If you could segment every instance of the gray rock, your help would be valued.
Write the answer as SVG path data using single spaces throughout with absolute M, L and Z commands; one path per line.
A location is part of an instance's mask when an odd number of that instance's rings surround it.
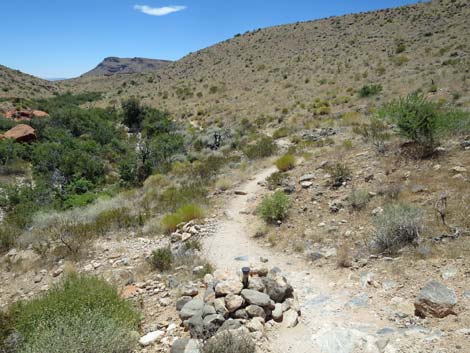
M 356 330 L 349 329 L 345 328 L 335 328 L 327 330 L 323 330 L 318 333 L 313 337 L 315 342 L 323 353 L 352 353 L 355 349 L 359 345 L 364 334 L 362 334 Z
M 140 338 L 139 342 L 141 346 L 145 346 L 144 347 L 152 344 L 156 342 L 162 338 L 164 336 L 165 332 L 163 331 L 152 331 L 154 332 L 150 332 Z
M 200 315 L 202 317 L 203 310 L 204 306 L 204 302 L 202 300 L 198 299 L 192 299 L 184 305 L 179 313 L 179 315 L 182 321 L 183 321 L 187 320 L 196 315 Z
M 306 174 L 302 176 L 301 176 L 299 180 L 300 184 L 302 182 L 314 180 L 315 179 L 315 175 L 313 174 Z
M 192 338 L 202 338 L 204 334 L 204 321 L 202 317 L 202 315 L 198 314 L 193 316 L 188 320 L 184 322 L 190 333 Z
M 184 306 L 186 304 L 193 299 L 191 298 L 193 297 L 186 296 L 178 299 L 176 303 L 176 307 L 177 311 L 181 311 L 181 310 Z
M 243 283 L 239 280 L 234 280 L 236 279 L 233 280 L 228 280 L 222 281 L 218 283 L 217 284 L 215 288 L 215 293 L 217 297 L 224 296 L 231 294 L 239 295 L 243 288 Z
M 284 325 L 288 328 L 292 328 L 296 326 L 298 323 L 298 317 L 299 319 L 298 313 L 294 310 L 290 309 L 284 313 L 283 317 L 283 321 Z
M 292 286 L 288 284 L 286 279 L 282 276 L 278 274 L 274 275 L 270 275 L 269 277 L 263 278 L 263 283 L 265 287 L 265 291 L 274 302 L 279 303 L 283 302 L 287 298 L 292 296 L 293 290 Z
M 237 320 L 233 320 L 229 319 L 231 320 L 226 320 L 219 329 L 218 332 L 220 332 L 226 330 L 236 330 L 242 327 L 242 325 L 241 321 Z
M 259 306 L 262 307 L 269 307 L 273 308 L 269 295 L 253 290 L 249 289 L 245 289 L 241 291 L 241 296 L 245 299 L 246 303 Z
M 265 288 L 262 278 L 256 277 L 252 277 L 249 281 L 248 289 L 257 290 L 255 291 L 263 292 Z
M 224 298 L 216 298 L 214 302 L 214 307 L 216 311 L 216 313 L 220 314 L 225 317 L 229 316 L 229 312 L 225 306 L 225 302 Z
M 250 305 L 245 308 L 245 309 L 249 316 L 253 318 L 254 317 L 260 317 L 264 319 L 266 318 L 266 314 L 263 308 L 259 306 L 255 305 Z
M 277 303 L 275 306 L 274 310 L 273 310 L 271 315 L 272 315 L 273 320 L 277 322 L 281 322 L 283 318 L 283 310 L 282 305 L 281 303 Z
M 204 329 L 209 332 L 214 332 L 218 330 L 221 325 L 225 322 L 225 318 L 221 315 L 220 314 L 216 314 L 214 315 L 210 315 L 204 318 L 203 322 L 204 326 Z
M 441 269 L 441 275 L 444 280 L 447 280 L 454 277 L 458 274 L 458 268 L 454 266 L 450 265 L 447 266 Z
M 254 318 L 247 322 L 245 326 L 251 332 L 264 332 L 264 323 L 265 323 L 264 319 L 263 319 L 259 317 L 254 317 Z
M 170 353 L 185 353 L 185 350 L 189 342 L 189 339 L 183 338 L 179 338 L 181 339 L 177 339 L 173 344 Z
M 225 297 L 225 305 L 227 309 L 230 313 L 234 312 L 240 308 L 241 308 L 244 303 L 244 301 L 242 297 L 238 295 L 234 295 L 232 294 Z
M 209 315 L 214 315 L 216 314 L 216 310 L 215 310 L 214 306 L 205 304 L 203 308 L 202 316 L 205 317 Z
M 187 296 L 194 297 L 198 294 L 198 290 L 196 286 L 192 285 L 187 285 L 182 288 L 182 296 Z
M 207 287 L 204 294 L 204 302 L 209 303 L 207 304 L 212 304 L 214 301 L 216 297 L 214 289 L 211 287 Z
M 439 318 L 445 317 L 451 314 L 455 315 L 454 308 L 457 303 L 457 298 L 455 292 L 451 289 L 436 281 L 429 281 L 419 293 L 414 303 L 416 316 L 417 315 L 421 317 L 433 316 Z
M 249 314 L 247 312 L 245 309 L 238 309 L 233 315 L 234 318 L 237 319 L 246 319 L 246 320 L 250 318 Z

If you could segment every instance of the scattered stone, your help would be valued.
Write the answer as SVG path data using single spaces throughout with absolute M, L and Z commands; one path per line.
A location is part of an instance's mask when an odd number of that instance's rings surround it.
M 250 332 L 264 332 L 264 326 L 265 322 L 263 318 L 259 317 L 255 317 L 253 318 L 247 322 L 246 327 Z
M 292 328 L 296 326 L 298 323 L 298 319 L 299 317 L 297 311 L 293 310 L 294 309 L 290 309 L 284 313 L 283 317 L 283 321 L 284 325 L 288 328 Z
M 460 166 L 456 166 L 451 169 L 452 172 L 457 173 L 463 173 L 467 172 L 467 169 L 464 167 Z
M 279 322 L 281 322 L 283 318 L 283 307 L 281 303 L 276 303 L 275 306 L 274 310 L 272 312 L 272 316 L 274 321 Z
M 451 289 L 436 281 L 429 281 L 419 293 L 415 301 L 415 314 L 421 317 L 433 316 L 439 318 L 443 318 L 451 314 L 456 315 L 454 308 L 457 303 L 457 298 L 455 292 Z
M 301 182 L 300 184 L 302 188 L 307 189 L 314 185 L 314 183 L 310 181 L 303 181 L 305 182 Z
M 182 288 L 182 296 L 188 296 L 193 297 L 197 296 L 199 292 L 196 286 L 192 285 L 187 285 Z
M 302 176 L 301 176 L 299 180 L 299 183 L 306 182 L 310 181 L 315 179 L 315 175 L 313 174 L 306 174 Z
M 248 194 L 244 191 L 240 190 L 235 190 L 234 193 L 235 195 L 244 196 Z
M 150 332 L 145 335 L 141 337 L 139 341 L 140 345 L 144 346 L 144 347 L 152 344 L 156 342 L 162 338 L 164 336 L 165 332 L 163 331 L 152 331 L 154 332 Z
M 444 280 L 447 280 L 454 277 L 458 274 L 458 268 L 454 266 L 450 265 L 447 266 L 441 269 L 441 275 Z

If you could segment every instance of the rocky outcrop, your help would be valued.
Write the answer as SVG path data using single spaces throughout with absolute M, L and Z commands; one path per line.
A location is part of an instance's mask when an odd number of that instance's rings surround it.
M 20 121 L 29 121 L 34 118 L 42 118 L 47 117 L 50 115 L 49 114 L 43 111 L 37 110 L 9 110 L 4 113 L 4 117 L 11 120 Z
M 0 135 L 0 139 L 6 139 L 8 138 L 13 139 L 18 142 L 30 142 L 36 139 L 36 130 L 30 126 L 25 124 L 19 124 L 6 132 L 2 135 Z

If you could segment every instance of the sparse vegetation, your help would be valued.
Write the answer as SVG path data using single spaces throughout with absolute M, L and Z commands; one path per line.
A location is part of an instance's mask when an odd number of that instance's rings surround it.
M 271 137 L 264 136 L 259 139 L 253 144 L 248 145 L 244 150 L 245 155 L 250 159 L 256 159 L 268 157 L 272 155 L 276 152 L 277 148 L 275 143 Z
M 284 172 L 285 172 L 294 168 L 295 166 L 296 161 L 295 157 L 291 154 L 287 154 L 283 156 L 276 160 L 275 164 L 279 171 Z
M 174 261 L 174 257 L 170 247 L 165 247 L 153 251 L 150 260 L 152 267 L 160 271 L 166 271 L 171 269 Z
M 348 199 L 350 207 L 354 210 L 360 210 L 366 207 L 370 199 L 370 195 L 369 195 L 368 191 L 364 190 L 353 189 L 348 195 Z
M 351 179 L 351 170 L 344 164 L 340 162 L 337 162 L 331 165 L 327 165 L 325 168 L 328 174 L 330 174 L 330 182 L 333 187 L 339 187 L 345 182 Z
M 381 253 L 389 253 L 394 254 L 404 246 L 415 243 L 418 239 L 423 229 L 423 225 L 422 212 L 415 207 L 405 204 L 388 204 L 384 209 L 382 214 L 376 216 L 374 220 L 375 230 L 374 239 L 372 245 L 374 250 Z
M 360 97 L 367 97 L 379 94 L 382 90 L 383 89 L 381 85 L 377 84 L 372 84 L 370 85 L 365 85 L 360 89 L 358 93 Z
M 289 197 L 285 195 L 282 191 L 277 191 L 270 196 L 266 196 L 262 201 L 258 208 L 258 211 L 263 219 L 268 223 L 275 223 L 278 221 L 283 221 L 287 217 L 289 208 L 291 203 Z

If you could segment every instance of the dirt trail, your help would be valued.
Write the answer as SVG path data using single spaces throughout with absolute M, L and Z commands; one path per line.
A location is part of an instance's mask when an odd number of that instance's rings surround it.
M 226 205 L 214 235 L 204 239 L 204 248 L 207 258 L 218 268 L 236 271 L 247 264 L 252 266 L 261 264 L 260 258 L 266 258 L 270 267 L 276 266 L 281 269 L 295 289 L 302 309 L 302 314 L 299 325 L 292 329 L 284 328 L 281 324 L 268 334 L 271 344 L 270 351 L 278 353 L 351 353 L 356 351 L 381 352 L 381 336 L 376 333 L 385 326 L 369 309 L 369 296 L 365 293 L 358 293 L 359 283 L 353 289 L 338 287 L 332 274 L 321 273 L 319 269 L 310 268 L 303 259 L 277 252 L 261 245 L 251 238 L 261 221 L 252 213 L 266 190 L 258 184 L 275 171 L 275 167 L 262 170 L 238 189 L 247 195 L 233 195 Z

